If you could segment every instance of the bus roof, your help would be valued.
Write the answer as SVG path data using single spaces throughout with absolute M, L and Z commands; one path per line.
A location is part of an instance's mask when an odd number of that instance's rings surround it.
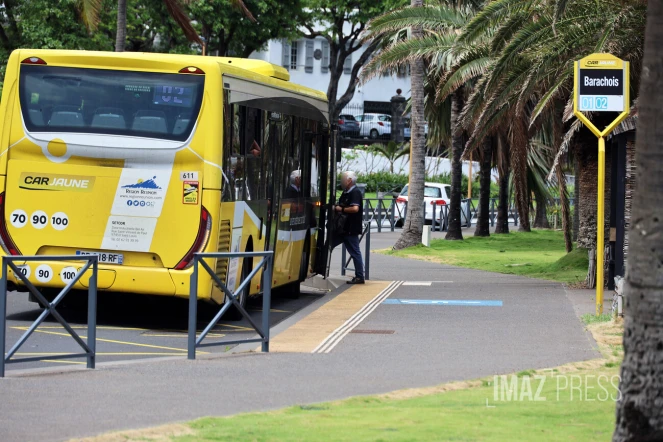
M 212 72 L 217 71 L 257 81 L 283 89 L 290 90 L 320 100 L 327 101 L 326 93 L 289 82 L 290 77 L 288 71 L 284 68 L 261 60 L 225 57 L 137 52 L 115 52 L 67 50 L 33 49 L 20 49 L 13 52 L 17 55 L 19 62 L 31 57 L 38 57 L 45 61 L 48 65 L 126 70 L 173 72 L 178 72 L 184 68 L 194 66 L 205 72 Z

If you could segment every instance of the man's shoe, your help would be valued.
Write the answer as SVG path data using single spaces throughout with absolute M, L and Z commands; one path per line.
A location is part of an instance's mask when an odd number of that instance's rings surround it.
M 364 279 L 360 279 L 356 277 L 355 277 L 348 281 L 347 280 L 347 284 L 365 284 L 365 283 Z

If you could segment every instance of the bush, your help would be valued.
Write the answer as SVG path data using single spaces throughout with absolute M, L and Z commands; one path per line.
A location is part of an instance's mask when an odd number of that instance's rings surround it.
M 404 174 L 393 174 L 386 171 L 366 173 L 359 173 L 357 182 L 366 184 L 366 192 L 383 192 L 400 191 L 408 182 L 408 175 Z M 432 182 L 450 184 L 451 178 L 449 173 L 444 173 L 436 176 L 426 178 L 426 182 Z M 472 198 L 478 198 L 480 189 L 479 180 L 479 174 L 473 175 Z M 467 196 L 468 182 L 469 180 L 467 175 L 462 175 L 461 194 L 463 199 Z M 497 183 L 491 182 L 491 198 L 497 198 L 499 190 Z M 340 173 L 337 181 L 340 182 Z
M 393 174 L 386 171 L 380 171 L 367 174 L 358 174 L 358 183 L 364 183 L 367 185 L 366 190 L 368 192 L 376 192 L 380 191 L 382 192 L 399 191 L 408 181 L 408 175 L 404 174 Z
M 432 182 L 448 184 L 451 184 L 451 173 L 442 173 L 440 175 L 428 178 L 427 181 Z M 472 193 L 472 198 L 478 198 L 480 189 L 479 180 L 479 174 L 473 174 Z M 468 193 L 468 189 L 469 177 L 463 173 L 461 184 L 461 198 L 466 198 Z M 491 195 L 492 193 L 493 187 L 491 183 Z M 494 190 L 498 191 L 497 186 Z

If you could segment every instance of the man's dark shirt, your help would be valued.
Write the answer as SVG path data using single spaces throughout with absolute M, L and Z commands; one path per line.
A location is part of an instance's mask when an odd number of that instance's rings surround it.
M 301 191 L 294 186 L 293 185 L 289 185 L 286 189 L 284 193 L 284 199 L 292 199 L 301 198 L 301 196 L 302 198 Z
M 363 204 L 361 192 L 355 185 L 349 192 L 344 192 L 339 199 L 338 204 L 343 207 L 358 206 L 360 210 L 356 213 L 346 213 L 347 217 L 345 224 L 345 234 L 358 235 L 362 233 L 362 212 Z

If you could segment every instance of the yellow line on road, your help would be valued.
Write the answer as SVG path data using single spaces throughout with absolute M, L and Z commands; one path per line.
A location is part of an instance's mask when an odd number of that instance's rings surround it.
M 366 281 L 366 285 L 354 285 L 340 294 L 332 300 L 328 302 L 275 337 L 270 342 L 270 352 L 303 352 L 310 353 L 335 330 L 342 325 L 369 302 L 390 285 L 393 281 Z
M 149 337 L 164 337 L 183 338 L 188 338 L 188 335 L 183 335 L 163 334 L 143 334 L 140 336 Z M 205 338 L 219 338 L 227 336 L 224 334 L 216 334 L 208 333 Z
M 85 362 L 74 361 L 58 360 L 47 360 L 45 359 L 39 362 L 47 362 L 56 363 L 69 364 L 84 365 L 87 363 Z
M 96 340 L 101 342 L 114 343 L 118 344 L 138 346 L 142 347 L 169 350 L 183 352 L 187 352 L 187 348 L 183 349 L 163 346 L 159 346 L 148 344 L 144 344 L 131 342 L 97 338 Z M 61 333 L 42 330 L 37 329 L 35 332 L 63 336 L 71 336 L 67 333 Z M 28 327 L 12 327 L 21 330 L 28 330 Z M 79 335 L 82 339 L 87 339 L 87 337 L 83 335 Z M 199 354 L 207 354 L 207 352 L 200 351 Z
M 217 327 L 227 327 L 236 329 L 253 331 L 254 329 L 250 327 L 240 326 L 233 325 L 227 324 L 217 324 Z
M 148 356 L 183 356 L 183 353 L 176 353 L 154 352 L 97 352 L 96 355 L 99 356 Z M 42 356 L 42 355 L 47 357 L 52 356 L 65 355 L 70 353 L 57 353 L 47 352 L 43 353 L 25 352 L 17 352 L 16 355 L 19 356 Z
M 125 327 L 103 326 L 97 326 L 97 330 L 118 330 L 123 331 L 121 330 L 136 331 L 150 331 L 150 329 L 140 328 Z M 60 325 L 58 326 L 40 326 L 39 329 L 65 329 Z M 81 329 L 85 330 L 89 327 L 85 326 L 70 326 L 74 329 Z M 10 327 L 13 328 L 19 328 L 17 327 Z

